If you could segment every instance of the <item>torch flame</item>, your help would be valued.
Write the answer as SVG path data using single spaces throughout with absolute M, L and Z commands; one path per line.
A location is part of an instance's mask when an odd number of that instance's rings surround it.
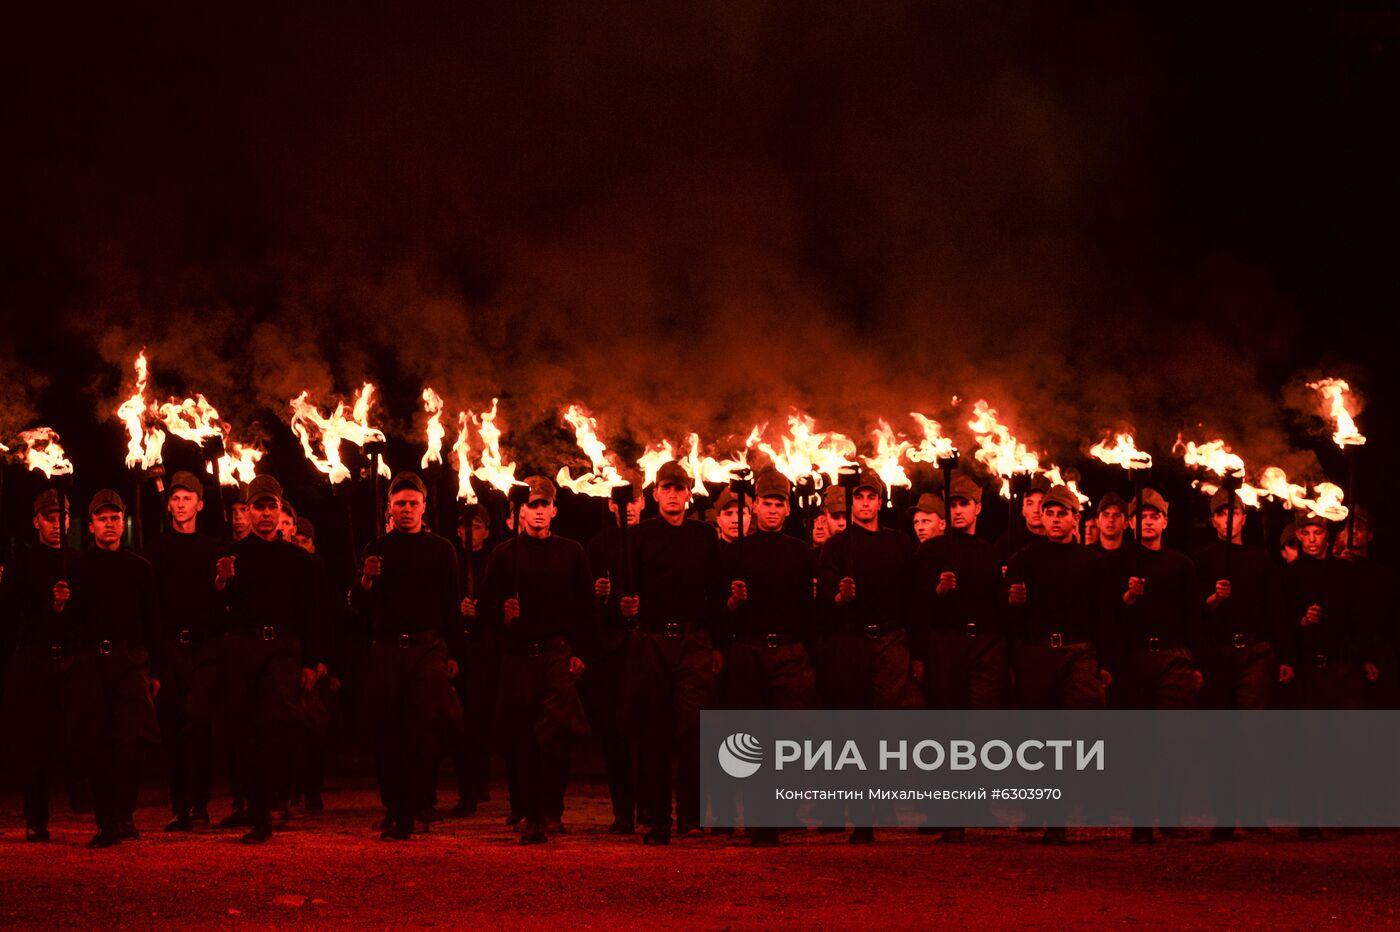
M 374 385 L 366 382 L 356 394 L 348 416 L 344 402 L 338 402 L 332 414 L 328 418 L 307 401 L 308 392 L 304 391 L 289 402 L 293 410 L 290 427 L 300 441 L 306 458 L 321 472 L 327 475 L 333 485 L 350 478 L 349 469 L 344 466 L 340 454 L 340 444 L 344 440 L 362 448 L 369 442 L 384 442 L 385 434 L 368 424 L 368 414 L 373 402 Z M 382 456 L 379 462 L 379 474 L 385 478 L 392 478 L 392 473 Z M 319 440 L 324 455 L 318 456 L 314 450 L 313 440 Z
M 917 412 L 910 412 L 910 416 L 918 422 L 923 432 L 923 439 L 917 448 L 908 450 L 907 457 L 912 462 L 936 463 L 941 459 L 947 459 L 953 456 L 957 451 L 951 438 L 943 436 L 941 423 Z
M 643 474 L 643 487 L 654 486 L 656 475 L 662 465 L 675 459 L 674 450 L 670 442 L 663 439 L 648 447 L 639 458 L 637 464 Z
M 1129 433 L 1116 433 L 1111 448 L 1106 440 L 1095 444 L 1089 450 L 1090 455 L 1106 463 L 1119 466 L 1125 469 L 1150 469 L 1152 465 L 1152 458 L 1150 454 L 1140 451 L 1136 447 L 1134 437 Z
M 471 483 L 472 470 L 469 437 L 469 426 L 471 418 L 467 412 L 459 412 L 458 418 L 459 426 L 459 435 L 453 447 L 458 475 L 458 499 L 468 504 L 477 504 L 477 498 Z
M 72 462 L 67 459 L 59 441 L 59 435 L 50 428 L 41 426 L 20 433 L 21 452 L 17 455 L 22 456 L 27 468 L 40 471 L 47 477 L 72 474 L 74 470 Z
M 515 478 L 516 463 L 504 461 L 499 446 L 501 431 L 495 424 L 498 408 L 498 399 L 493 398 L 490 411 L 482 413 L 479 417 L 473 413 L 472 420 L 482 441 L 481 466 L 476 469 L 474 474 L 507 495 L 512 486 L 522 486 L 526 484 Z
M 147 423 L 147 413 L 152 407 L 146 397 L 148 374 L 147 360 L 143 348 L 134 362 L 136 379 L 134 393 L 117 408 L 116 414 L 125 424 L 128 435 L 128 451 L 125 461 L 127 467 L 148 470 L 161 463 L 164 433 Z
M 225 439 L 225 453 L 219 457 L 217 473 L 221 485 L 233 486 L 250 483 L 256 474 L 256 464 L 264 455 L 261 449 L 240 444 L 230 439 Z
M 1309 387 L 1318 391 L 1327 403 L 1327 414 L 1335 424 L 1334 441 L 1338 446 L 1344 448 L 1350 445 L 1363 445 L 1367 438 L 1359 432 L 1355 424 L 1348 403 L 1349 384 L 1346 380 L 1329 378 L 1317 382 L 1309 383 Z
M 900 458 L 909 452 L 914 447 L 910 441 L 897 439 L 895 432 L 884 419 L 879 419 L 877 428 L 871 432 L 875 442 L 875 455 L 871 457 L 861 457 L 862 461 L 879 476 L 885 486 L 887 494 L 887 504 L 892 505 L 892 494 L 894 486 L 909 488 L 912 484 L 900 462 Z
M 562 414 L 563 419 L 573 428 L 577 444 L 590 460 L 591 470 L 576 479 L 571 478 L 567 467 L 561 467 L 556 477 L 556 483 L 562 488 L 567 488 L 578 494 L 606 498 L 610 496 L 612 488 L 629 484 L 619 473 L 614 457 L 597 435 L 597 423 L 582 406 L 575 404 L 569 406 Z
M 1036 472 L 1039 468 L 1039 458 L 1027 450 L 997 418 L 997 413 L 984 399 L 974 402 L 974 418 L 968 422 L 968 427 L 972 430 L 979 445 L 973 456 L 993 473 L 1002 478 L 1001 496 L 1005 498 L 1010 498 L 1010 477 L 1015 474 Z
M 1283 469 L 1276 466 L 1267 466 L 1259 474 L 1258 485 L 1243 480 L 1237 493 L 1245 507 L 1258 508 L 1262 499 L 1269 498 L 1281 501 L 1285 508 L 1318 515 L 1329 521 L 1341 521 L 1346 519 L 1348 512 L 1342 489 L 1326 481 L 1316 484 L 1311 498 L 1304 486 L 1291 482 Z M 1242 458 L 1231 452 L 1222 439 L 1199 445 L 1179 439 L 1173 450 L 1183 450 L 1186 464 L 1201 466 L 1222 476 L 1227 472 L 1242 479 L 1246 471 Z M 1213 482 L 1197 482 L 1197 486 L 1204 494 L 1214 495 L 1221 486 Z
M 426 426 L 427 448 L 419 466 L 426 470 L 431 463 L 442 464 L 442 443 L 447 433 L 440 420 L 443 408 L 443 399 L 432 389 L 426 386 L 422 394 L 425 410 L 430 415 Z
M 758 449 L 768 457 L 775 469 L 795 484 L 803 477 L 815 472 L 826 475 L 832 484 L 836 483 L 843 469 L 855 466 L 856 444 L 846 436 L 835 432 L 815 432 L 815 419 L 801 412 L 795 412 L 788 417 L 788 433 L 779 438 L 781 450 L 761 440 L 754 442 Z
M 1172 451 L 1182 450 L 1185 465 L 1202 467 L 1221 476 L 1228 474 L 1235 476 L 1243 476 L 1245 471 L 1244 463 L 1241 457 L 1233 453 L 1221 438 L 1198 445 L 1190 441 L 1183 441 L 1180 434 Z

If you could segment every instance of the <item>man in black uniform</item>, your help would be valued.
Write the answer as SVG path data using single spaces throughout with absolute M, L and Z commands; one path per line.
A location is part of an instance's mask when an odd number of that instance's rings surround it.
M 717 534 L 710 526 L 685 518 L 691 495 L 691 478 L 674 460 L 659 467 L 654 488 L 660 516 L 640 523 L 629 535 L 630 565 L 625 582 L 632 591 L 620 600 L 621 616 L 636 623 L 627 658 L 626 710 L 636 736 L 637 792 L 641 810 L 652 822 L 644 843 L 661 846 L 671 841 L 671 756 L 676 752 L 676 830 L 681 837 L 700 834 L 699 763 L 699 712 L 713 700 L 715 679 L 722 666 L 722 654 L 715 649 L 711 631 L 717 622 L 724 589 L 719 570 Z
M 246 796 L 251 829 L 243 837 L 243 843 L 260 844 L 272 837 L 271 811 L 288 797 L 288 767 L 294 745 L 306 730 L 299 692 L 309 692 L 326 672 L 321 652 L 326 639 L 324 606 L 315 583 L 316 569 L 309 554 L 278 534 L 283 490 L 275 478 L 261 474 L 250 483 L 248 493 L 251 534 L 233 544 L 217 564 L 215 586 L 223 595 L 228 613 L 223 653 L 226 714 L 235 748 L 240 782 Z
M 1306 709 L 1362 709 L 1365 681 L 1379 678 L 1374 639 L 1355 603 L 1354 567 L 1345 561 L 1330 558 L 1326 520 L 1311 512 L 1298 514 L 1294 524 L 1301 555 L 1282 570 L 1276 627 L 1282 682 L 1289 682 L 1296 672 L 1299 682 L 1299 707 Z M 1301 801 L 1299 816 L 1306 822 L 1318 815 L 1315 801 L 1321 794 L 1313 794 Z M 1317 840 L 1323 836 L 1315 824 L 1298 829 L 1303 840 Z
M 1031 709 L 1103 709 L 1105 704 L 1104 685 L 1112 679 L 1100 669 L 1094 641 L 1109 629 L 1111 611 L 1098 554 L 1073 542 L 1079 500 L 1067 487 L 1058 486 L 1045 493 L 1038 506 L 1046 536 L 1034 539 L 1013 557 L 1006 574 L 1006 599 L 1010 609 L 1009 631 L 1013 647 L 1013 666 L 1019 708 Z M 1046 825 L 1045 842 L 1063 845 L 1067 839 L 1064 825 Z
M 908 510 L 916 541 L 921 544 L 944 534 L 946 529 L 943 500 L 941 496 L 931 493 L 923 493 L 917 503 Z
M 781 533 L 789 511 L 790 486 L 787 479 L 771 467 L 758 475 L 755 482 L 757 531 L 721 548 L 722 578 L 730 581 L 727 602 L 730 638 L 724 666 L 726 697 L 731 708 L 798 710 L 819 708 L 815 675 L 810 666 L 807 649 L 814 613 L 812 588 L 813 566 L 811 549 L 801 540 Z M 747 835 L 755 846 L 776 846 L 780 840 L 777 828 L 749 825 L 746 818 Z
M 1377 652 L 1377 662 L 1380 672 L 1377 680 L 1369 681 L 1366 687 L 1366 706 L 1373 708 L 1396 708 L 1400 700 L 1400 629 L 1393 611 L 1396 586 L 1394 567 L 1374 557 L 1372 551 L 1375 534 L 1375 519 L 1365 508 L 1354 507 L 1353 529 L 1338 531 L 1333 544 L 1334 556 L 1354 566 L 1356 603 L 1366 629 L 1372 633 Z
M 911 646 L 922 633 L 908 631 L 913 622 L 906 582 L 913 545 L 908 535 L 879 525 L 884 486 L 876 472 L 862 472 L 851 498 L 851 526 L 834 536 L 821 548 L 817 570 L 817 604 L 831 614 L 832 626 L 820 665 L 820 682 L 830 709 L 888 709 L 915 708 L 922 704 L 915 682 L 922 677 L 922 663 L 911 658 Z M 856 824 L 850 838 L 851 843 L 874 842 L 874 808 L 868 810 L 864 825 Z
M 61 513 L 68 505 L 55 490 L 47 490 L 35 498 L 33 523 L 36 529 L 38 545 L 15 553 L 7 564 L 0 590 L 0 610 L 7 628 L 6 638 L 13 651 L 6 670 L 3 715 L 6 756 L 23 786 L 27 842 L 49 841 L 49 767 L 71 750 L 65 744 L 67 706 L 65 685 L 73 662 L 73 652 L 65 643 L 64 625 L 54 613 L 53 589 L 76 554 L 61 547 Z
M 597 622 L 577 647 L 587 670 L 577 686 L 592 732 L 602 746 L 613 814 L 608 833 L 630 835 L 635 831 L 636 811 L 632 747 L 622 719 L 626 661 L 633 626 L 622 618 L 613 590 L 613 580 L 617 578 L 619 592 L 626 588 L 622 583 L 629 565 L 627 536 L 639 522 L 646 503 L 640 479 L 632 479 L 632 499 L 625 507 L 625 526 L 618 525 L 619 506 L 610 499 L 607 504 L 613 518 L 586 548 L 593 578 L 594 599 L 598 609 Z
M 217 824 L 221 828 L 249 827 L 250 823 L 246 811 L 234 745 L 230 737 L 226 710 L 223 703 L 219 703 L 214 718 L 216 741 L 225 748 L 225 752 L 232 811 Z M 230 488 L 229 515 L 230 543 L 235 543 L 248 537 L 251 532 L 251 522 L 247 496 L 248 484 L 240 482 L 237 486 Z M 227 549 L 227 544 L 220 549 L 220 556 L 225 555 Z M 221 602 L 219 607 L 222 612 L 224 607 Z
M 587 731 L 584 712 L 574 684 L 585 668 L 573 651 L 573 640 L 587 627 L 595 606 L 587 558 L 579 543 L 551 534 L 551 524 L 555 514 L 555 488 L 549 479 L 537 476 L 528 478 L 529 499 L 521 509 L 518 536 L 497 546 L 490 555 L 479 610 L 484 621 L 498 630 L 501 640 L 500 719 L 514 776 L 512 805 L 524 819 L 520 844 L 544 843 L 547 833 L 561 833 L 564 826 L 548 812 L 562 801 L 568 773 L 570 735 Z
M 998 597 L 1001 575 L 995 546 L 975 536 L 981 508 L 982 487 L 971 478 L 959 472 L 951 482 L 949 500 L 950 516 L 948 532 L 918 545 L 913 559 L 912 574 L 917 610 L 927 628 L 919 654 L 926 668 L 923 683 L 927 706 L 937 709 L 997 709 L 1005 707 L 1009 685 L 1008 649 Z M 961 842 L 966 834 L 960 826 L 941 829 L 942 841 Z
M 1168 525 L 1169 505 L 1154 489 L 1144 489 L 1129 507 L 1129 518 L 1142 529 L 1139 545 L 1126 550 L 1130 563 L 1129 576 L 1108 579 L 1109 592 L 1118 594 L 1112 637 L 1104 637 L 1100 646 L 1101 661 L 1109 671 L 1117 670 L 1111 693 L 1115 707 L 1126 709 L 1194 709 L 1203 678 L 1196 669 L 1190 645 L 1196 644 L 1199 615 L 1194 564 L 1181 553 L 1163 546 L 1163 535 Z M 1179 816 L 1179 781 L 1170 774 L 1158 784 L 1163 815 Z M 1138 844 L 1154 841 L 1151 809 L 1141 808 L 1133 814 L 1132 840 Z M 1174 826 L 1163 826 L 1162 832 L 1169 837 L 1178 837 L 1182 830 Z M 1163 767 L 1176 767 L 1177 761 L 1162 761 Z
M 1197 602 L 1202 611 L 1196 657 L 1204 677 L 1200 705 L 1212 709 L 1259 710 L 1274 708 L 1280 666 L 1272 644 L 1273 620 L 1269 602 L 1274 578 L 1266 550 L 1243 543 L 1243 532 L 1249 515 L 1238 494 L 1221 488 L 1210 498 L 1211 520 L 1217 539 L 1197 550 L 1193 556 L 1197 569 Z M 1222 842 L 1234 837 L 1236 823 L 1242 819 L 1246 826 L 1264 826 L 1263 812 L 1258 810 L 1259 794 L 1255 788 L 1243 799 L 1231 775 L 1219 775 L 1215 803 L 1217 824 L 1212 830 L 1211 839 Z M 1248 799 L 1252 809 L 1241 812 L 1241 803 Z M 1249 734 L 1239 734 L 1235 740 L 1249 741 Z
M 725 488 L 716 500 L 715 511 L 715 524 L 722 543 L 734 542 L 740 534 L 740 517 L 738 497 L 729 489 Z M 751 533 L 752 517 L 750 503 L 746 500 L 742 516 L 743 534 Z
M 372 644 L 365 698 L 370 715 L 380 794 L 386 810 L 382 840 L 405 840 L 413 833 L 415 816 L 431 809 L 437 765 L 453 730 L 460 728 L 461 709 L 450 680 L 459 672 L 446 643 L 458 628 L 460 616 L 456 553 L 450 541 L 425 529 L 423 521 L 427 493 L 419 476 L 403 472 L 389 483 L 389 507 L 394 529 L 365 546 L 358 585 L 352 590 L 357 609 L 368 619 Z
M 453 739 L 452 755 L 454 759 L 459 798 L 450 814 L 454 817 L 466 817 L 475 813 L 479 802 L 489 801 L 490 761 L 494 739 L 491 725 L 494 718 L 499 676 L 499 645 L 493 631 L 478 621 L 477 607 L 489 552 L 486 546 L 490 533 L 490 515 L 479 503 L 462 508 L 458 517 L 460 612 L 460 636 L 448 640 L 460 673 L 452 679 L 463 713 L 463 727 L 459 737 Z
M 194 474 L 180 470 L 171 478 L 167 500 L 169 528 L 147 546 L 146 554 L 154 569 L 160 597 L 160 625 L 153 636 L 152 672 L 162 685 L 156 704 L 166 762 L 173 819 L 166 827 L 167 832 L 189 832 L 196 823 L 207 826 L 212 764 L 212 722 L 218 678 L 221 608 L 213 582 L 218 549 L 214 541 L 196 531 L 197 515 L 203 510 L 203 484 Z
M 89 526 L 96 547 L 73 562 L 70 582 L 58 581 L 53 592 L 55 613 L 65 614 L 66 644 L 74 648 L 74 664 L 69 673 L 68 691 L 73 746 L 79 749 L 91 783 L 98 831 L 89 847 L 108 847 L 138 836 L 133 821 L 140 775 L 139 755 L 144 746 L 157 744 L 159 736 L 153 700 L 161 685 L 149 676 L 151 635 L 157 624 L 159 598 L 151 563 L 121 546 L 125 525 L 124 503 L 114 491 L 100 490 L 89 504 Z
M 1052 487 L 1048 478 L 1042 474 L 1036 474 L 1031 478 L 1030 485 L 1021 502 L 1022 523 L 1011 526 L 998 540 L 996 545 L 1002 566 L 1008 566 L 1011 559 L 1024 547 L 1031 542 L 1044 539 L 1046 531 L 1041 512 L 1042 503 L 1045 495 Z
M 1120 495 L 1114 492 L 1108 492 L 1100 500 L 1094 519 L 1097 535 L 1093 545 L 1105 553 L 1116 553 L 1125 549 L 1125 541 L 1127 537 L 1127 504 Z

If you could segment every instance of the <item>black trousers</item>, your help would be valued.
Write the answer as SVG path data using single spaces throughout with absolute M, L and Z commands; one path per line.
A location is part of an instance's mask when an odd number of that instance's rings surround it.
M 1199 698 L 1202 708 L 1258 711 L 1277 707 L 1278 659 L 1269 643 L 1257 641 L 1236 649 L 1233 644 L 1215 645 L 1203 649 L 1200 656 L 1204 682 Z M 1258 786 L 1244 788 L 1240 786 L 1236 767 L 1228 774 L 1213 774 L 1211 799 L 1215 823 L 1218 827 L 1265 826 L 1271 801 L 1267 796 L 1270 788 Z M 1247 728 L 1239 728 L 1227 738 L 1231 746 L 1220 748 L 1217 759 L 1228 759 L 1259 741 L 1257 734 Z
M 714 701 L 715 687 L 711 641 L 708 632 L 695 630 L 673 636 L 638 630 L 632 633 L 626 664 L 625 714 L 633 736 L 637 775 L 637 791 L 639 810 L 656 830 L 670 829 L 672 813 L 672 754 L 677 762 L 674 783 L 676 827 L 682 832 L 699 826 L 701 818 L 699 791 L 699 713 Z
M 225 712 L 229 736 L 233 744 L 240 788 L 245 798 L 250 820 L 259 827 L 270 824 L 272 808 L 284 805 L 289 793 L 289 764 L 296 744 L 304 738 L 307 728 L 300 696 L 302 661 L 299 641 L 285 636 L 266 641 L 254 633 L 235 632 L 225 636 L 223 651 Z
M 1019 643 L 1014 646 L 1012 663 L 1015 691 L 1019 709 L 1104 709 L 1106 704 L 1105 691 L 1100 677 L 1097 653 L 1091 643 L 1077 643 L 1056 647 Z M 1064 806 L 1048 807 L 1047 825 L 1062 824 L 1067 813 Z
M 1125 652 L 1115 661 L 1114 682 L 1110 688 L 1116 708 L 1148 710 L 1163 712 L 1198 708 L 1198 696 L 1194 682 L 1194 659 L 1188 650 L 1177 647 L 1157 650 L 1138 649 Z M 1185 761 L 1173 756 L 1163 756 L 1155 749 L 1152 795 L 1155 802 L 1143 801 L 1133 806 L 1129 814 L 1134 826 L 1149 828 L 1160 818 L 1163 825 L 1179 824 L 1181 815 L 1181 788 L 1185 778 Z M 1169 715 L 1158 715 L 1150 726 L 1158 736 L 1164 736 L 1179 723 Z
M 441 638 L 416 636 L 406 642 L 394 637 L 373 641 L 364 697 L 369 715 L 380 793 L 388 822 L 409 821 L 432 807 L 437 765 L 453 733 L 461 728 L 462 711 L 447 671 L 448 648 Z
M 624 634 L 605 644 L 586 659 L 587 668 L 577 687 L 592 732 L 600 743 L 604 758 L 613 818 L 624 823 L 632 823 L 636 817 L 635 775 L 631 741 L 622 721 L 623 703 L 629 636 Z
M 586 718 L 569 669 L 570 650 L 561 640 L 531 650 L 507 645 L 502 652 L 499 703 L 499 721 L 513 778 L 511 805 L 516 814 L 531 823 L 560 818 L 568 776 L 571 735 L 587 731 Z
M 161 689 L 156 698 L 156 708 L 166 765 L 171 807 L 175 816 L 185 816 L 193 810 L 206 810 L 209 803 L 213 760 L 213 713 L 219 690 L 219 638 L 183 645 L 174 640 L 163 642 L 155 648 L 160 659 Z
M 984 633 L 969 636 L 964 629 L 938 628 L 928 632 L 926 643 L 926 666 L 923 686 L 927 707 L 934 709 L 1000 709 L 1006 707 L 1010 685 L 1007 642 L 1003 636 Z
M 464 635 L 464 649 L 458 660 L 460 672 L 453 682 L 463 714 L 462 727 L 458 736 L 452 743 L 451 753 L 455 767 L 459 798 L 463 801 L 475 801 L 485 796 L 489 786 L 491 770 L 491 749 L 496 745 L 493 728 L 500 676 L 500 647 L 486 634 L 474 631 Z
M 829 636 L 820 649 L 819 684 L 825 706 L 832 709 L 910 709 L 922 707 L 923 701 L 911 672 L 911 656 L 905 631 L 897 630 L 872 637 L 865 633 L 839 630 Z M 893 802 L 857 803 L 847 806 L 839 801 L 818 807 L 816 812 L 823 824 L 836 825 L 847 817 L 857 827 L 874 827 L 877 823 L 892 824 L 895 820 Z

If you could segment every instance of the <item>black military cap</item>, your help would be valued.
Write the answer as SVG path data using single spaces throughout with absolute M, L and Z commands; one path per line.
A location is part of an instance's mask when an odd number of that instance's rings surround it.
M 726 487 L 721 492 L 715 502 L 714 509 L 716 514 L 721 513 L 730 506 L 738 504 L 738 497 L 730 488 Z M 745 508 L 750 507 L 751 501 L 746 495 L 745 502 Z
M 821 509 L 828 513 L 840 513 L 845 511 L 846 505 L 846 494 L 845 489 L 839 486 L 830 486 L 823 492 Z
M 88 511 L 89 515 L 95 515 L 105 509 L 114 509 L 120 511 L 125 511 L 125 506 L 123 500 L 115 491 L 108 489 L 102 489 L 95 494 L 90 502 Z
M 691 488 L 692 482 L 691 478 L 684 468 L 677 462 L 673 460 L 661 465 L 656 475 L 655 486 L 659 488 L 669 485 L 675 485 L 687 489 Z
M 1233 497 L 1235 504 L 1243 506 L 1243 501 L 1239 495 L 1238 491 L 1231 491 L 1222 487 L 1213 494 L 1210 501 L 1210 512 L 1213 514 L 1225 508 L 1232 497 Z
M 247 491 L 247 501 L 251 504 L 263 498 L 272 498 L 281 501 L 284 493 L 281 484 L 271 475 L 258 475 L 249 483 Z
M 416 491 L 426 497 L 426 488 L 420 477 L 416 473 L 404 471 L 398 474 L 390 482 L 388 494 L 391 496 L 406 489 Z
M 197 476 L 187 471 L 180 470 L 174 473 L 171 478 L 169 487 L 171 492 L 177 489 L 183 489 L 195 494 L 201 501 L 203 498 L 203 484 Z
M 1065 508 L 1073 513 L 1079 513 L 1081 509 L 1081 504 L 1077 496 L 1066 486 L 1052 486 L 1045 494 L 1041 502 L 1041 507 L 1044 508 L 1050 505 L 1058 505 Z
M 967 474 L 959 472 L 953 476 L 950 488 L 949 499 L 956 499 L 960 498 L 972 502 L 981 502 L 983 491 L 982 486 Z
M 463 506 L 459 512 L 458 527 L 468 527 L 479 518 L 488 529 L 491 524 L 491 517 L 489 511 L 479 503 L 471 503 Z
M 908 508 L 908 513 L 911 517 L 917 513 L 935 514 L 941 518 L 946 517 L 942 497 L 931 493 L 925 493 L 920 496 L 915 506 Z
M 35 516 L 61 510 L 69 510 L 67 501 L 56 489 L 48 489 L 38 495 L 34 501 L 33 509 Z
M 313 523 L 307 518 L 301 517 L 296 520 L 296 532 L 297 536 L 304 537 L 313 540 L 315 539 L 315 532 Z
M 247 504 L 249 500 L 248 496 L 249 484 L 240 481 L 228 487 L 228 500 L 230 504 Z
M 1155 509 L 1165 516 L 1169 514 L 1169 506 L 1165 499 L 1155 490 L 1148 488 L 1142 490 L 1140 504 L 1137 498 L 1130 504 L 1129 515 L 1134 516 L 1138 507 Z
M 1305 527 L 1312 526 L 1320 527 L 1324 529 L 1328 528 L 1328 523 L 1325 518 L 1310 510 L 1303 510 L 1296 513 L 1293 525 L 1295 532 Z
M 1108 508 L 1117 507 L 1122 513 L 1127 514 L 1128 510 L 1128 504 L 1124 498 L 1116 492 L 1111 491 L 1104 494 L 1101 498 L 1096 509 L 1096 513 L 1103 514 Z
M 529 489 L 529 497 L 528 501 L 533 502 L 543 500 L 553 504 L 556 498 L 556 489 L 551 480 L 543 476 L 531 476 L 524 480 Z
M 1037 473 L 1031 478 L 1027 494 L 1036 493 L 1048 494 L 1054 487 L 1050 479 L 1042 473 Z
M 873 470 L 866 469 L 862 471 L 859 475 L 853 492 L 865 488 L 873 490 L 878 495 L 883 495 L 885 491 L 885 484 L 878 474 Z
M 768 497 L 780 497 L 785 500 L 789 498 L 791 491 L 791 485 L 787 477 L 774 468 L 768 467 L 759 473 L 755 481 L 755 497 L 759 498 Z

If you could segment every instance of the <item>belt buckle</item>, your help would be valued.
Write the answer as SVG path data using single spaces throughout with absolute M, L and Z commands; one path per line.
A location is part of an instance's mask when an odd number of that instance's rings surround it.
M 776 633 L 768 633 L 765 638 L 766 646 L 769 648 L 777 648 L 780 635 Z
M 261 639 L 264 641 L 273 641 L 276 637 L 276 630 L 274 626 L 264 626 L 261 630 Z
M 177 634 L 178 643 L 187 646 L 192 643 L 192 632 L 188 629 L 183 629 Z
M 866 627 L 866 637 L 871 640 L 878 639 L 880 636 L 879 624 L 868 624 Z
M 1160 637 L 1153 636 L 1149 637 L 1147 642 L 1149 652 L 1159 652 L 1161 649 L 1161 641 Z
M 1049 643 L 1051 648 L 1059 648 L 1063 647 L 1063 633 L 1056 632 L 1049 635 Z
M 1325 668 L 1328 664 L 1328 657 L 1324 654 L 1316 654 L 1314 660 L 1314 665 L 1318 668 Z
M 538 657 L 542 655 L 542 644 L 538 642 L 534 642 L 526 645 L 526 655 L 530 657 Z
M 409 648 L 411 641 L 411 635 L 407 633 L 401 633 L 399 637 L 398 645 L 401 649 L 405 649 Z
M 664 629 L 665 636 L 669 638 L 675 638 L 681 636 L 681 627 L 680 623 L 670 622 L 665 624 Z
M 111 654 L 113 647 L 111 639 L 103 639 L 99 641 L 98 648 L 100 654 L 105 655 Z
M 63 659 L 64 650 L 63 645 L 55 645 L 51 645 L 50 652 L 51 660 L 56 661 Z
M 1241 633 L 1237 633 L 1233 635 L 1233 646 L 1237 649 L 1243 649 L 1247 647 L 1247 639 L 1245 634 Z
M 967 623 L 964 627 L 965 637 L 974 638 L 978 636 L 977 625 L 976 623 Z

